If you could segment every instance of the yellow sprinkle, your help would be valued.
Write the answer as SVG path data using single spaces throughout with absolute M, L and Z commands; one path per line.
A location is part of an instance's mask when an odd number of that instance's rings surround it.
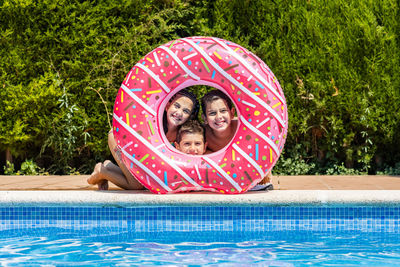
M 236 52 L 239 48 L 236 48 L 234 51 Z
M 259 112 L 258 110 L 254 112 L 255 117 L 256 116 L 259 116 L 260 114 L 260 110 Z
M 132 80 L 136 78 L 136 76 L 134 74 L 131 78 Z
M 162 92 L 162 90 L 156 90 L 152 91 L 147 91 L 146 94 L 153 94 Z
M 232 159 L 234 162 L 236 157 L 235 156 L 235 150 L 232 150 Z
M 260 93 L 258 92 L 254 92 L 254 95 L 260 95 Z
M 281 102 L 278 103 L 273 106 L 272 107 L 272 108 L 276 108 L 277 106 L 281 105 Z
M 153 63 L 153 60 L 148 57 L 146 59 L 152 63 Z
M 231 86 L 232 90 L 235 90 L 235 88 L 231 83 Z
M 220 59 L 222 59 L 222 57 L 215 51 L 214 50 L 214 55 L 215 55 Z
M 274 162 L 273 161 L 273 155 L 271 147 L 270 149 L 270 163 Z
M 121 102 L 122 104 L 124 100 L 123 97 L 123 91 L 121 91 Z
M 126 113 L 126 122 L 128 126 L 130 125 L 129 120 L 129 113 Z

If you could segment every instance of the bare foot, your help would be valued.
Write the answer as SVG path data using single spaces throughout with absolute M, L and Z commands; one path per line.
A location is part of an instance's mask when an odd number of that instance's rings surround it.
M 93 173 L 91 175 L 87 180 L 88 183 L 92 185 L 98 185 L 98 189 L 101 190 L 108 190 L 108 181 L 105 179 L 103 179 L 103 174 L 102 176 L 101 169 L 103 168 L 103 164 L 101 163 L 97 163 L 95 166 Z
M 94 185 L 98 183 L 99 182 L 99 178 L 102 165 L 102 163 L 97 163 L 95 166 L 93 171 L 91 175 L 87 180 L 88 183 L 92 185 Z
M 113 163 L 109 160 L 105 160 L 103 163 L 103 166 L 107 168 L 107 164 L 108 166 L 111 162 L 111 164 Z
M 108 182 L 107 180 L 102 180 L 96 185 L 98 185 L 98 189 L 101 190 L 108 190 L 109 187 Z

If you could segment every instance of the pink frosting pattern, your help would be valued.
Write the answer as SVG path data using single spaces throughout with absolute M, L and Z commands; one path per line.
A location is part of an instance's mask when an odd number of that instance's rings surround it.
M 151 51 L 134 66 L 123 81 L 116 98 L 113 117 L 113 132 L 117 143 L 122 152 L 122 160 L 134 176 L 147 188 L 153 192 L 160 194 L 202 190 L 230 194 L 236 194 L 245 192 L 254 186 L 272 169 L 279 157 L 286 139 L 288 123 L 287 105 L 281 86 L 267 65 L 255 55 L 239 45 L 222 39 L 211 37 L 189 37 L 172 41 Z M 238 117 L 238 130 L 229 144 L 223 149 L 214 153 L 200 156 L 193 156 L 182 153 L 171 146 L 165 136 L 162 126 L 162 118 L 165 107 L 171 97 L 180 90 L 186 87 L 199 84 L 208 85 L 221 90 L 229 96 L 235 105 Z

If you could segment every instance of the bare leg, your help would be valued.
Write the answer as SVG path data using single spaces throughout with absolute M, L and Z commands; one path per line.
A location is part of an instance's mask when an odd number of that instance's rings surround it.
M 129 184 L 127 183 L 126 178 L 118 173 L 112 172 L 109 171 L 102 163 L 98 163 L 95 167 L 94 171 L 91 176 L 87 180 L 89 184 L 97 184 L 99 188 L 99 190 L 107 190 L 108 188 L 108 181 L 109 181 L 120 187 L 124 189 L 134 189 L 136 188 L 131 188 Z
M 122 188 L 128 190 L 139 190 L 144 188 L 133 176 L 122 162 L 120 155 L 121 153 L 116 144 L 111 130 L 110 130 L 108 138 L 109 147 L 115 160 L 118 163 L 119 167 L 108 160 L 103 163 L 97 163 L 92 174 L 87 181 L 90 184 L 97 184 L 100 191 L 101 190 L 108 190 L 108 181 L 109 181 Z
M 121 156 L 121 152 L 118 147 L 115 141 L 112 130 L 111 129 L 108 135 L 108 144 L 111 152 L 118 166 L 109 161 L 105 162 L 106 168 L 111 172 L 109 173 L 113 173 L 116 175 L 123 175 L 125 178 L 127 185 L 128 183 L 128 188 L 123 188 L 125 189 L 136 190 L 145 189 L 143 185 L 133 176 L 125 165 L 122 161 Z
M 107 180 L 101 172 L 102 167 L 102 163 L 97 163 L 95 166 L 94 170 L 90 177 L 87 180 L 88 183 L 93 185 L 97 184 L 99 190 L 108 190 L 108 182 Z

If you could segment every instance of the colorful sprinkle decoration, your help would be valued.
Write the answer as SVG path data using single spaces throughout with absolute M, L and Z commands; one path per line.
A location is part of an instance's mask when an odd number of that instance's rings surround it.
M 225 194 L 239 194 L 248 191 L 263 179 L 276 163 L 283 149 L 287 134 L 288 124 L 288 117 L 285 97 L 278 81 L 267 65 L 248 50 L 232 42 L 212 37 L 189 37 L 171 41 L 158 47 L 143 57 L 130 71 L 122 83 L 115 100 L 113 119 L 113 134 L 121 153 L 122 160 L 133 176 L 153 193 L 162 194 L 195 191 L 207 191 Z M 221 151 L 209 154 L 195 156 L 183 154 L 171 146 L 164 133 L 162 119 L 163 109 L 170 98 L 180 90 L 193 85 L 207 85 L 221 90 L 231 98 L 236 107 L 238 130 L 228 146 Z

